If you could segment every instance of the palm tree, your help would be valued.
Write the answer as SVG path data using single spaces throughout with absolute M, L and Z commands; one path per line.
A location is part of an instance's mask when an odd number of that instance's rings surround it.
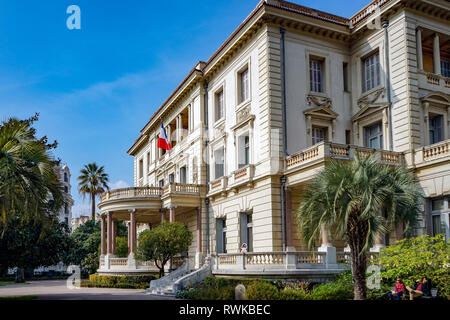
M 93 221 L 95 221 L 95 198 L 107 190 L 109 190 L 108 181 L 109 183 L 109 178 L 108 174 L 104 172 L 104 166 L 99 167 L 95 162 L 85 165 L 81 171 L 81 175 L 77 178 L 79 181 L 78 187 L 80 192 L 83 196 L 84 199 L 86 195 L 89 195 L 91 202 L 91 216 Z
M 416 178 L 407 168 L 400 166 L 390 166 L 382 164 L 378 161 L 378 155 L 374 153 L 362 160 L 357 153 L 355 161 L 332 161 L 315 176 L 304 192 L 302 198 L 302 203 L 298 210 L 297 221 L 303 237 L 308 244 L 309 248 L 315 247 L 315 240 L 319 238 L 322 227 L 327 230 L 333 226 L 337 236 L 346 240 L 350 248 L 352 259 L 351 263 L 354 286 L 354 300 L 360 300 L 366 299 L 366 278 L 367 252 L 374 243 L 375 238 L 393 230 L 399 224 L 404 224 L 404 234 L 409 235 L 415 225 L 419 210 L 419 202 L 422 195 Z
M 47 144 L 47 138 L 37 139 L 35 135 L 35 129 L 31 127 L 32 123 L 38 119 L 38 114 L 27 120 L 19 120 L 11 118 L 0 125 L 0 203 L 1 223 L 7 225 L 9 219 L 20 213 L 24 220 L 31 218 L 38 220 L 50 212 L 56 212 L 61 208 L 65 201 L 62 191 L 62 185 L 58 180 L 54 169 L 57 164 L 48 150 L 57 146 Z

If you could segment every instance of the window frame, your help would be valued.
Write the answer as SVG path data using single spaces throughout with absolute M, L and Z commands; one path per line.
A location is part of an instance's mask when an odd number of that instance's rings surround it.
M 314 56 L 310 56 L 309 63 L 309 84 L 310 92 L 313 93 L 322 93 L 322 94 L 326 92 L 325 87 L 326 89 L 325 82 L 325 58 L 321 58 Z M 318 75 L 320 80 L 316 81 L 316 76 Z M 316 67 L 316 68 L 312 68 L 315 63 L 317 63 Z M 319 65 L 320 67 L 321 68 L 317 68 Z
M 384 150 L 384 140 L 383 123 L 382 121 L 379 121 L 366 125 L 363 127 L 364 139 L 364 146 L 368 148 L 376 149 L 380 150 Z M 370 145 L 370 141 L 375 138 L 379 139 L 380 144 L 378 148 L 375 148 Z M 370 134 L 370 129 L 374 128 L 375 127 L 379 127 L 379 130 L 377 134 Z
M 361 67 L 362 89 L 362 93 L 366 93 L 381 86 L 382 82 L 381 75 L 381 56 L 380 51 L 381 50 L 377 49 L 361 58 Z M 377 62 L 367 65 L 366 61 L 370 63 L 371 59 L 376 56 L 378 57 Z M 372 74 L 373 72 L 373 80 L 372 77 L 365 79 L 368 72 Z M 369 81 L 369 86 L 368 84 Z
M 251 59 L 249 58 L 244 62 L 236 69 L 235 76 L 235 80 L 236 86 L 235 84 L 236 95 L 235 93 L 236 99 L 236 110 L 240 108 L 240 106 L 249 102 L 252 100 L 252 86 L 251 81 L 252 77 L 251 68 Z M 246 70 L 247 72 L 247 96 L 246 98 L 242 96 L 242 75 Z

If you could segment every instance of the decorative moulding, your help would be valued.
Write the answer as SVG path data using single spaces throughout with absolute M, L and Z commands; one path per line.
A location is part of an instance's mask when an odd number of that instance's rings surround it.
M 332 108 L 332 99 L 326 96 L 316 95 L 312 94 L 308 94 L 306 98 L 306 101 L 309 106 L 313 105 L 319 107 L 323 106 L 324 107 L 328 108 Z

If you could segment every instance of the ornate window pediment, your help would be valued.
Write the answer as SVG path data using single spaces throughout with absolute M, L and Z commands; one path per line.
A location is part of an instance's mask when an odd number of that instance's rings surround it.
M 368 92 L 358 99 L 357 104 L 360 108 L 364 108 L 364 107 L 382 102 L 378 100 L 380 100 L 384 99 L 385 95 L 385 89 L 384 87 L 373 91 Z
M 317 118 L 327 120 L 332 120 L 336 119 L 339 115 L 335 112 L 329 108 L 324 106 L 318 106 L 304 111 L 305 116 L 311 116 L 311 118 Z
M 375 113 L 382 111 L 386 108 L 387 108 L 389 104 L 387 103 L 383 103 L 379 104 L 375 104 L 367 105 L 361 108 L 361 110 L 356 113 L 352 118 L 352 121 L 358 121 L 362 119 L 370 116 L 374 114 Z

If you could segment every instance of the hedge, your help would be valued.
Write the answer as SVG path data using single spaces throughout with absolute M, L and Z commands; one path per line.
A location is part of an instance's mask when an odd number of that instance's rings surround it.
M 94 274 L 89 276 L 89 281 L 83 281 L 81 284 L 82 287 L 89 287 L 112 288 L 126 288 L 145 289 L 150 286 L 150 281 L 158 278 L 153 275 L 124 275 L 120 276 L 106 275 L 98 275 Z

